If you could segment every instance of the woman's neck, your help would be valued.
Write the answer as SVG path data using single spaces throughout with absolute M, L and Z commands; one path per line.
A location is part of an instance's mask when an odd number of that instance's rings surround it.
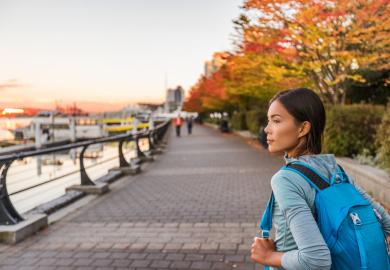
M 298 151 L 296 150 L 298 149 L 294 149 L 290 151 L 285 152 L 287 153 L 287 157 L 290 158 L 298 158 L 299 156 L 308 155 L 313 155 L 313 153 L 306 149 L 306 150 L 302 152 Z

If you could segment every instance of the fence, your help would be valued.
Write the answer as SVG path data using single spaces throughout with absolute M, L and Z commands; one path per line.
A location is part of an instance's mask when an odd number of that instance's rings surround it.
M 24 220 L 15 208 L 10 199 L 10 196 L 18 194 L 60 179 L 65 176 L 56 177 L 47 181 L 24 188 L 13 192 L 9 194 L 7 190 L 7 173 L 15 160 L 22 160 L 29 157 L 39 157 L 44 155 L 58 153 L 74 149 L 81 148 L 79 156 L 79 169 L 81 186 L 95 186 L 96 184 L 87 174 L 84 160 L 86 151 L 91 145 L 118 142 L 118 150 L 119 168 L 126 168 L 137 169 L 144 158 L 151 157 L 156 151 L 170 125 L 170 121 L 166 121 L 157 123 L 156 127 L 146 130 L 134 132 L 130 134 L 123 134 L 95 139 L 79 141 L 71 143 L 66 142 L 47 145 L 39 149 L 28 148 L 22 149 L 15 153 L 10 153 L 0 156 L 0 225 L 10 225 L 17 224 Z M 136 154 L 128 163 L 124 155 L 123 148 L 124 144 L 131 141 L 135 142 Z M 140 150 L 140 139 L 148 139 L 149 149 L 145 151 Z

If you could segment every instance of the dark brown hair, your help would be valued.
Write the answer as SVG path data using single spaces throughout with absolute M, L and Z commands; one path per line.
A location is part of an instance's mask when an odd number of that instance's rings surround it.
M 302 144 L 297 147 L 295 154 L 300 155 L 307 152 L 318 154 L 322 152 L 322 142 L 326 119 L 324 106 L 318 95 L 312 90 L 305 88 L 299 88 L 297 89 L 291 89 L 282 91 L 278 93 L 270 100 L 269 105 L 273 102 L 276 101 L 280 102 L 285 108 L 295 119 L 299 123 L 306 121 L 311 124 L 311 128 L 309 132 L 305 137 L 305 139 Z

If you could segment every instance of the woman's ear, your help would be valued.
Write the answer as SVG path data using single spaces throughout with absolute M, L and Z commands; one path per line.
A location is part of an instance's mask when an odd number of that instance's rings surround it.
M 300 138 L 306 136 L 310 131 L 311 127 L 311 123 L 307 121 L 304 121 L 301 125 L 300 129 L 299 130 L 298 138 Z

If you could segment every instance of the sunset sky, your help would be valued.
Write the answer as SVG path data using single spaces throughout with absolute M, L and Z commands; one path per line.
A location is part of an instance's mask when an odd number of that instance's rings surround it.
M 203 70 L 205 61 L 212 57 L 213 52 L 233 49 L 232 40 L 234 33 L 232 20 L 238 17 L 242 0 L 160 0 L 146 1 L 124 0 L 0 0 L 0 107 L 13 106 L 53 107 L 55 102 L 65 105 L 74 102 L 89 109 L 104 109 L 113 105 L 118 106 L 136 101 L 153 102 L 162 102 L 165 97 L 165 80 L 168 87 L 183 86 L 186 90 L 196 82 Z

